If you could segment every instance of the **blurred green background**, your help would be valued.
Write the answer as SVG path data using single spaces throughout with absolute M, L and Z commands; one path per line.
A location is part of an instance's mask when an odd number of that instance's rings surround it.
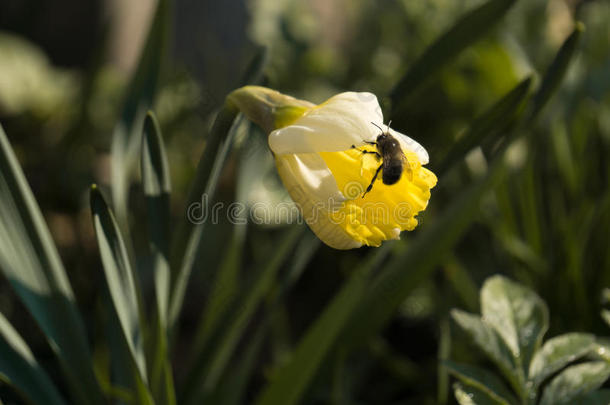
M 412 289 L 382 329 L 353 350 L 345 335 L 336 342 L 303 398 L 301 403 L 408 404 L 453 403 L 445 373 L 438 367 L 439 356 L 474 362 L 482 357 L 448 319 L 451 307 L 478 312 L 478 289 L 486 278 L 499 272 L 535 290 L 547 303 L 551 314 L 549 336 L 574 330 L 606 335 L 610 331 L 598 314 L 604 305 L 601 290 L 610 286 L 610 162 L 610 4 L 604 1 L 554 0 L 519 0 L 497 24 L 428 79 L 400 107 L 386 96 L 431 43 L 468 11 L 484 3 L 479 0 L 376 1 L 316 0 L 174 1 L 170 39 L 153 108 L 159 120 L 167 150 L 172 184 L 171 211 L 173 226 L 186 217 L 185 201 L 215 115 L 229 92 L 242 84 L 249 62 L 267 48 L 262 84 L 282 92 L 318 103 L 341 91 L 371 91 L 379 96 L 387 120 L 428 148 L 433 171 L 474 120 L 530 74 L 537 85 L 577 20 L 587 26 L 561 85 L 534 122 L 521 129 L 506 155 L 507 173 L 477 203 L 474 220 L 455 242 L 436 257 L 433 270 L 413 282 Z M 46 220 L 73 285 L 94 352 L 103 351 L 104 278 L 87 202 L 90 183 L 110 190 L 112 136 L 156 6 L 152 1 L 3 0 L 0 4 L 0 118 Z M 243 351 L 256 340 L 258 323 L 268 323 L 243 400 L 248 404 L 284 363 L 305 332 L 355 270 L 374 250 L 335 251 L 323 245 L 306 229 L 280 263 L 279 273 L 241 336 L 231 364 L 241 364 Z M 187 381 L 204 309 L 218 291 L 217 267 L 222 269 L 233 248 L 241 252 L 237 273 L 228 276 L 235 291 L 220 291 L 234 301 L 262 264 L 270 260 L 291 227 L 286 224 L 234 226 L 225 219 L 208 227 L 187 290 L 172 356 L 176 386 Z M 272 204 L 289 199 L 276 174 L 261 131 L 244 124 L 223 167 L 217 190 L 217 201 Z M 466 188 L 489 171 L 493 139 L 487 139 L 441 175 L 417 231 L 402 234 L 403 241 L 389 246 L 398 255 Z M 57 366 L 43 335 L 4 279 L 0 279 L 0 310 L 20 332 L 52 377 Z M 138 180 L 130 183 L 129 222 L 138 263 L 146 267 L 144 222 L 142 188 Z M 18 395 L 0 382 L 0 398 L 6 403 L 21 403 Z M 142 273 L 143 291 L 151 288 L 150 274 Z M 402 271 L 412 271 L 407 262 Z M 383 263 L 375 271 L 384 273 Z

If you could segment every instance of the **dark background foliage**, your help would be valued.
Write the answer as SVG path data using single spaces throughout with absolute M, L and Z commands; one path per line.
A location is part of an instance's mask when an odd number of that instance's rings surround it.
M 522 136 L 507 150 L 507 175 L 484 196 L 474 222 L 428 276 L 418 282 L 382 331 L 354 350 L 342 350 L 350 345 L 349 336 L 342 337 L 323 364 L 303 403 L 425 404 L 454 401 L 447 393 L 447 376 L 438 367 L 438 357 L 448 357 L 447 343 L 452 340 L 451 358 L 473 361 L 483 358 L 449 322 L 449 309 L 456 307 L 478 311 L 478 289 L 487 277 L 500 272 L 530 287 L 547 302 L 551 314 L 549 336 L 570 331 L 585 331 L 605 336 L 609 330 L 598 315 L 604 305 L 600 291 L 610 285 L 610 195 L 607 190 L 610 179 L 610 5 L 603 1 L 553 0 L 518 0 L 503 19 L 424 83 L 399 107 L 387 94 L 427 48 L 463 14 L 484 2 L 479 0 L 381 1 L 208 1 L 176 0 L 173 9 L 172 40 L 155 105 L 167 148 L 172 180 L 172 224 L 185 217 L 184 201 L 214 116 L 228 92 L 240 85 L 247 64 L 265 45 L 268 50 L 263 84 L 288 94 L 318 103 L 343 90 L 376 92 L 392 125 L 421 142 L 429 151 L 433 171 L 474 120 L 530 74 L 537 85 L 577 20 L 587 26 L 562 84 L 536 120 L 516 132 Z M 147 2 L 96 1 L 4 0 L 0 3 L 0 120 L 16 152 L 62 256 L 96 350 L 102 346 L 103 276 L 87 201 L 90 183 L 110 187 L 110 142 L 129 78 L 135 68 L 155 4 Z M 247 392 L 251 399 L 284 362 L 288 354 L 352 272 L 373 249 L 338 252 L 321 245 L 307 233 L 280 270 L 280 280 L 294 278 L 294 284 L 286 294 L 272 290 L 253 320 L 253 325 L 274 313 Z M 267 156 L 262 134 L 251 128 L 249 138 L 240 137 L 220 176 L 219 201 L 276 202 L 286 198 Z M 173 360 L 177 383 L 186 378 L 189 356 L 206 300 L 211 294 L 216 269 L 227 256 L 234 229 L 225 219 L 208 231 L 197 268 L 189 283 Z M 489 140 L 443 174 L 417 230 L 392 248 L 399 252 L 470 184 L 489 171 Z M 246 287 L 261 264 L 272 257 L 286 225 L 263 226 L 248 224 L 237 285 Z M 4 281 L 0 279 L 0 309 L 27 340 L 46 369 L 55 369 L 52 353 L 32 319 Z M 130 219 L 136 251 L 144 245 L 141 185 L 131 184 Z M 260 181 L 245 187 L 246 160 L 259 169 Z M 240 342 L 240 349 L 251 345 L 256 327 L 250 324 Z M 0 384 L 0 397 L 8 403 L 19 400 L 9 388 Z

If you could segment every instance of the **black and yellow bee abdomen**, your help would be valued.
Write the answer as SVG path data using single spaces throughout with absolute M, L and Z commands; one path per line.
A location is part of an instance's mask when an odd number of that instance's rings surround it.
M 395 184 L 400 178 L 403 170 L 403 166 L 402 161 L 398 159 L 399 160 L 384 160 L 383 166 L 382 179 L 384 184 L 389 185 Z

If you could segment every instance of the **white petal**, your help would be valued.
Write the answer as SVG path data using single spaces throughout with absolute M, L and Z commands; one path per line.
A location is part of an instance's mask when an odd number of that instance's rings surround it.
M 331 247 L 338 249 L 350 249 L 359 247 L 363 245 L 349 237 L 342 227 L 334 223 L 329 219 L 328 210 L 332 208 L 332 204 L 339 204 L 346 199 L 339 190 L 335 180 L 322 158 L 318 154 L 312 153 L 304 154 L 285 154 L 276 156 L 278 172 L 289 194 L 301 210 L 304 219 L 318 238 Z
M 298 119 L 292 125 L 272 131 L 268 139 L 271 150 L 276 154 L 344 151 L 348 149 L 353 145 L 360 145 L 367 141 L 374 141 L 380 130 L 370 123 L 373 122 L 381 126 L 383 121 L 382 113 L 376 96 L 371 93 L 345 92 L 331 98 L 324 103 L 314 108 Z
M 416 153 L 419 159 L 421 164 L 424 165 L 429 162 L 429 157 L 427 152 L 424 147 L 414 140 L 406 135 L 405 135 L 390 128 L 391 135 L 395 137 L 400 142 L 401 146 L 404 150 L 410 151 Z

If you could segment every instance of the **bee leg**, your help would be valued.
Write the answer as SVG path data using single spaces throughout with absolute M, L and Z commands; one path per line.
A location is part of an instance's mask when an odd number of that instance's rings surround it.
M 358 149 L 355 145 L 352 145 L 351 148 L 357 150 L 363 154 L 372 154 L 376 155 L 377 158 L 381 158 L 381 156 L 378 152 L 374 151 L 370 151 Z
M 363 192 L 362 198 L 364 198 L 367 193 L 370 192 L 379 174 L 383 167 L 383 164 L 381 164 L 376 171 L 371 182 L 364 193 Z

